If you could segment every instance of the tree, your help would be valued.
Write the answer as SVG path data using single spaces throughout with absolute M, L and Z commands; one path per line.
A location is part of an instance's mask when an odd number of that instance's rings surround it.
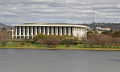
M 59 38 L 60 44 L 64 44 L 69 43 L 71 45 L 76 45 L 80 42 L 78 38 L 73 36 L 65 35 L 61 36 L 57 36 L 58 40 Z
M 112 36 L 112 33 L 114 32 L 110 31 L 104 31 L 100 34 L 108 35 Z
M 40 39 L 43 39 L 48 37 L 48 35 L 45 35 L 41 33 L 38 34 L 33 37 L 34 42 L 35 41 L 36 41 Z
M 109 46 L 111 49 L 111 47 L 113 44 L 113 42 L 114 40 L 112 36 L 105 35 L 101 35 L 100 38 L 100 45 L 102 45 L 102 47 Z
M 69 43 L 71 46 L 72 44 L 77 45 L 79 43 L 79 39 L 77 37 L 66 35 L 60 36 L 62 35 L 51 35 L 37 34 L 39 35 L 35 35 L 33 38 L 34 42 L 38 44 L 42 41 L 45 43 L 43 44 L 50 46 L 50 45 L 55 46 L 57 46 L 59 44 L 64 44 Z
M 112 38 L 115 39 L 113 41 L 113 45 L 117 47 L 117 48 L 120 47 L 120 37 L 116 38 L 117 37 Z
M 114 37 L 120 37 L 120 30 L 118 31 L 114 31 L 112 35 Z
M 82 37 L 80 41 L 84 46 L 86 49 L 87 45 L 87 38 L 86 37 Z
M 35 41 L 35 43 L 40 45 L 44 45 L 44 41 L 41 39 L 37 39 L 39 40 Z
M 95 41 L 92 39 L 87 39 L 86 44 L 89 45 L 90 48 L 93 48 L 95 44 Z
M 11 38 L 11 31 L 9 31 L 5 28 L 1 28 L 0 33 L 0 39 L 2 46 L 5 46 L 7 42 L 7 40 Z
M 59 46 L 59 40 L 55 37 L 54 37 L 50 36 L 52 37 L 48 37 L 44 39 L 42 40 L 44 40 L 44 44 L 50 46 L 48 47 L 52 46 L 55 46 L 55 48 L 58 44 Z
M 97 47 L 102 46 L 103 47 L 107 46 L 108 47 L 109 45 L 110 49 L 113 45 L 117 44 L 118 40 L 117 42 L 117 39 L 116 39 L 111 36 L 102 34 L 98 35 L 93 33 L 89 33 L 91 34 L 88 34 L 88 38 L 87 39 L 83 38 L 82 41 L 86 47 L 86 45 L 89 45 L 91 47 L 95 47 L 93 46 L 97 45 Z M 116 43 L 115 44 L 115 42 L 116 42 Z

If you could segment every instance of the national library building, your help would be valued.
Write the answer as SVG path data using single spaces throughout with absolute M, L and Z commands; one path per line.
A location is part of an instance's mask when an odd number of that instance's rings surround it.
M 62 23 L 57 24 L 59 23 L 26 23 L 24 24 L 17 24 L 12 26 L 12 38 L 29 38 L 30 36 L 33 37 L 33 36 L 38 34 L 41 33 L 48 35 L 72 35 L 79 38 L 84 37 L 86 37 L 87 36 L 87 32 L 88 28 L 87 26 L 74 24 Z

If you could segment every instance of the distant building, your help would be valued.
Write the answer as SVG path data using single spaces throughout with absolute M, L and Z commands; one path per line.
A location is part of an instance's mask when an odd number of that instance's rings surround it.
M 63 23 L 65 24 L 61 23 L 62 24 L 58 23 L 60 24 L 56 23 L 58 24 L 52 23 L 27 23 L 23 24 L 17 24 L 12 26 L 12 38 L 29 38 L 30 36 L 34 37 L 32 36 L 39 34 L 37 33 L 42 33 L 48 35 L 73 35 L 73 36 L 81 38 L 82 37 L 86 37 L 87 35 L 87 31 L 88 27 L 87 26 L 79 25 L 71 24 Z
M 109 28 L 104 28 L 104 30 L 108 31 L 112 30 Z
M 110 28 L 106 28 L 96 27 L 97 30 L 108 31 L 112 30 Z

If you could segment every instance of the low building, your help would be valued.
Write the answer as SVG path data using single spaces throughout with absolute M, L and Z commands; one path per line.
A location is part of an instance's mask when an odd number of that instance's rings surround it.
M 105 31 L 110 31 L 112 29 L 108 28 L 104 28 Z
M 30 36 L 34 37 L 32 36 L 39 34 L 37 33 L 42 33 L 48 35 L 73 35 L 73 36 L 81 38 L 82 37 L 86 37 L 87 35 L 87 31 L 88 27 L 86 26 L 81 25 L 71 24 L 63 23 L 65 24 L 61 23 L 55 23 L 57 24 L 53 23 L 26 23 L 24 24 L 17 24 L 12 26 L 12 38 L 29 38 Z
M 96 27 L 97 30 L 108 31 L 110 31 L 112 29 L 108 28 Z

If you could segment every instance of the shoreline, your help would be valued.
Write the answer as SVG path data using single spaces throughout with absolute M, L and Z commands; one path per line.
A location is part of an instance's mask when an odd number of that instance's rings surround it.
M 91 50 L 96 51 L 94 50 L 99 51 L 120 51 L 120 48 L 53 48 L 39 47 L 30 47 L 32 48 L 26 47 L 0 47 L 0 49 L 33 49 L 46 50 Z

